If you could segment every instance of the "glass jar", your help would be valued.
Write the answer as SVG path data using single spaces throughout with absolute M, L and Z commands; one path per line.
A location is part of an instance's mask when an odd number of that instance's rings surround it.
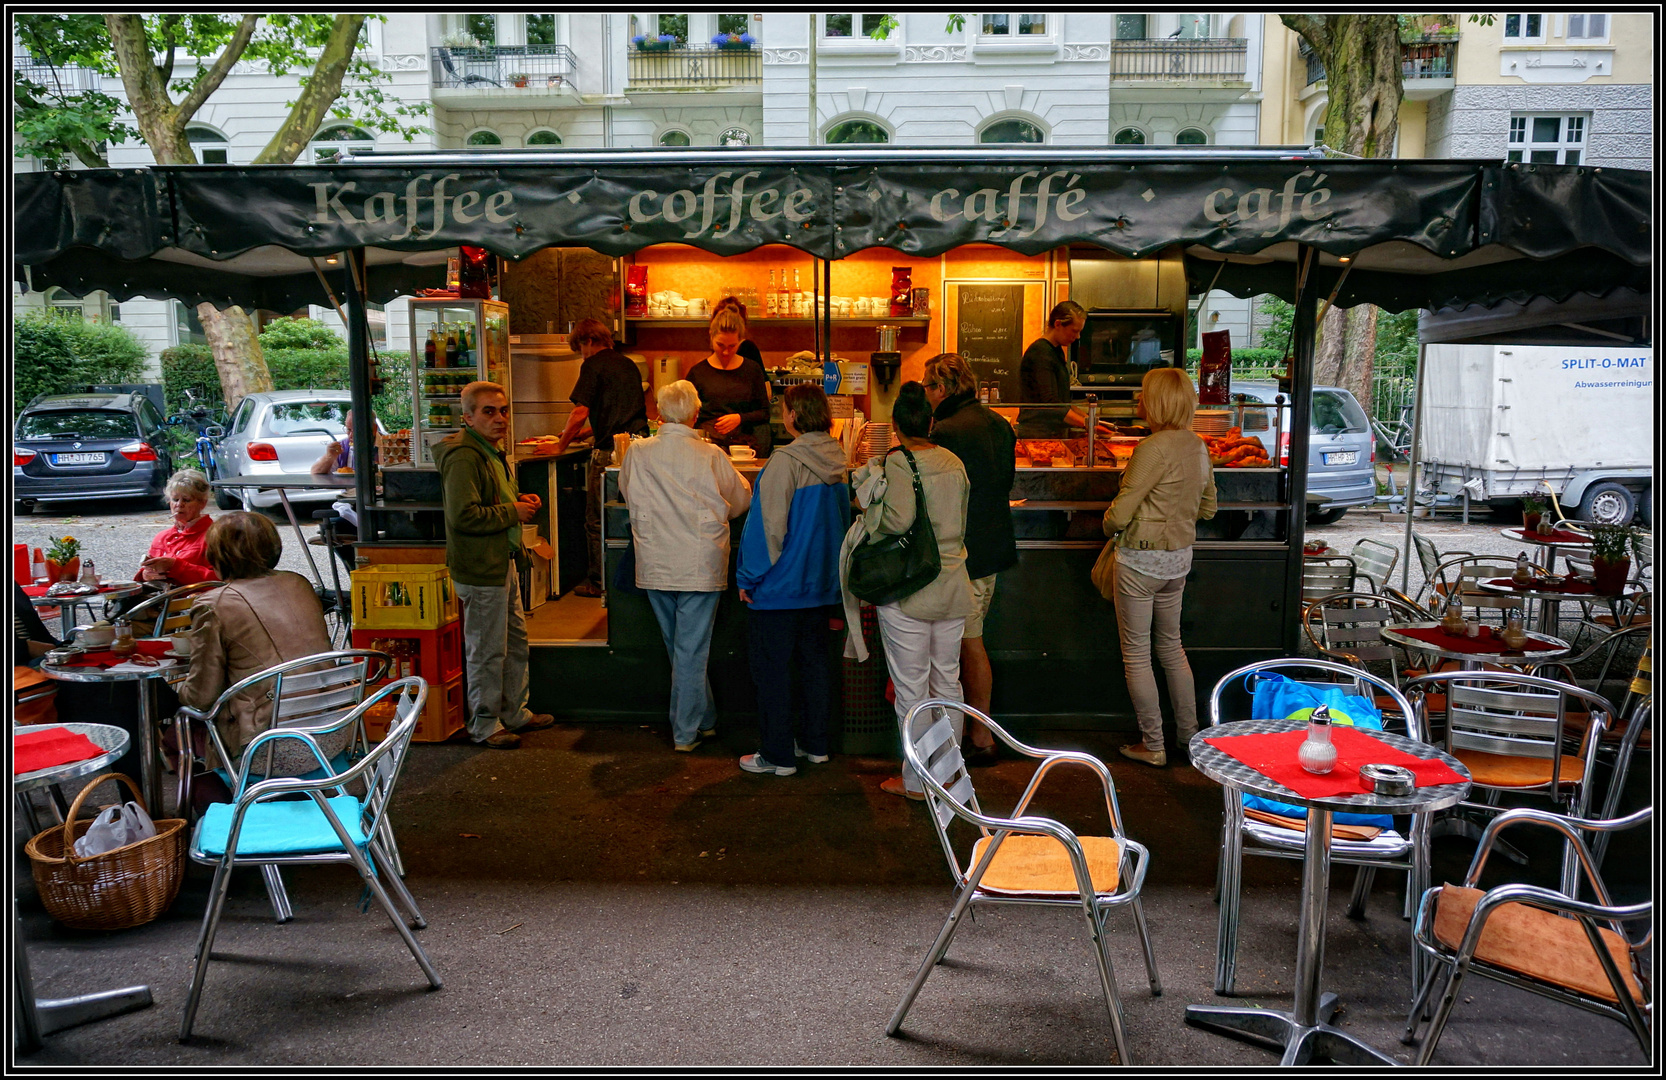
M 1310 712 L 1306 738 L 1298 750 L 1298 761 L 1305 771 L 1318 775 L 1328 774 L 1334 767 L 1337 757 L 1337 751 L 1331 740 L 1331 717 L 1326 706 L 1321 705 Z

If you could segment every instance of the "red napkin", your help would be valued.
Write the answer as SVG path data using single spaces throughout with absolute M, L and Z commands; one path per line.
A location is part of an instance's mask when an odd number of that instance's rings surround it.
M 19 732 L 14 735 L 14 775 L 85 760 L 102 755 L 105 751 L 85 736 L 60 727 Z
M 109 650 L 90 652 L 62 666 L 79 667 L 111 667 L 131 658 L 120 656 Z M 160 657 L 172 649 L 171 639 L 139 639 L 135 641 L 137 655 Z
M 26 596 L 33 598 L 45 597 L 51 585 L 31 585 L 22 587 Z M 107 584 L 98 586 L 98 593 L 104 593 L 110 591 L 111 587 Z M 76 597 L 65 597 L 61 599 L 76 599 L 95 594 L 80 594 Z
M 1396 632 L 1449 651 L 1486 654 L 1526 653 L 1536 651 L 1554 651 L 1563 647 L 1528 638 L 1522 650 L 1509 650 L 1490 626 L 1481 626 L 1479 637 L 1471 638 L 1450 635 L 1438 627 L 1417 627 L 1397 628 Z
M 1530 585 L 1524 588 L 1529 591 L 1556 592 L 1572 595 L 1594 595 L 1598 592 L 1593 584 L 1574 579 L 1559 578 L 1554 583 Z M 1505 587 L 1514 590 L 1518 588 L 1511 578 L 1490 579 L 1487 584 L 1497 587 Z
M 1558 529 L 1548 534 L 1541 534 L 1536 531 L 1529 532 L 1524 529 L 1514 530 L 1518 538 L 1547 545 L 1589 545 L 1592 537 L 1567 530 Z
M 1315 775 L 1300 767 L 1297 751 L 1306 738 L 1306 731 L 1216 737 L 1205 739 L 1218 749 L 1304 797 L 1317 798 L 1373 792 L 1371 785 L 1359 777 L 1360 766 L 1375 763 L 1399 765 L 1412 770 L 1418 787 L 1466 782 L 1463 777 L 1438 760 L 1417 758 L 1350 726 L 1332 725 L 1331 739 L 1338 752 L 1337 763 L 1329 774 Z

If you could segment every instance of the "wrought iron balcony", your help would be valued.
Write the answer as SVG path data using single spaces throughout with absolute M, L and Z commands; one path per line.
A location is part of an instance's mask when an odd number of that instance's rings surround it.
M 1247 62 L 1247 40 L 1238 38 L 1183 39 L 1177 38 L 1118 39 L 1111 43 L 1111 79 L 1117 80 L 1164 81 L 1213 81 L 1244 82 Z
M 1401 68 L 1403 80 L 1438 79 L 1449 79 L 1453 77 L 1456 51 L 1458 40 L 1453 37 L 1432 37 L 1413 42 L 1401 42 Z M 1311 85 L 1326 80 L 1325 68 L 1315 52 L 1304 41 L 1299 48 L 1306 64 L 1306 84 Z
M 432 86 L 436 89 L 542 88 L 546 89 L 571 87 L 575 68 L 575 59 L 570 47 L 563 45 L 503 45 L 480 47 L 435 47 L 431 49 Z
M 102 74 L 92 69 L 76 66 L 55 66 L 30 56 L 14 57 L 14 76 L 44 86 L 50 91 L 79 92 L 100 90 L 102 85 Z
M 661 49 L 641 49 L 633 46 L 628 53 L 628 89 L 634 91 L 693 88 L 712 88 L 742 85 L 761 85 L 761 57 L 757 48 L 736 48 L 696 43 Z

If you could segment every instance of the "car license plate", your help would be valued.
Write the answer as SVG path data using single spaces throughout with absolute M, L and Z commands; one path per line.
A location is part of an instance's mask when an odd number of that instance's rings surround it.
M 59 466 L 74 465 L 85 465 L 104 464 L 106 457 L 105 453 L 61 453 L 52 455 L 52 463 Z
M 1336 466 L 1353 465 L 1357 463 L 1357 451 L 1345 451 L 1343 452 L 1328 452 L 1323 454 L 1324 464 L 1328 466 Z

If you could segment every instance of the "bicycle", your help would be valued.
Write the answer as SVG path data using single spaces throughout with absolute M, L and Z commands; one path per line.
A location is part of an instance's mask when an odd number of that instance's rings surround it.
M 219 479 L 215 447 L 216 441 L 224 436 L 228 421 L 221 406 L 199 403 L 196 391 L 189 387 L 184 390 L 187 406 L 175 413 L 168 421 L 171 426 L 192 426 L 195 430 L 193 450 L 201 468 L 210 481 Z M 215 503 L 218 508 L 224 510 L 242 509 L 242 501 L 232 493 L 221 489 L 215 489 Z

